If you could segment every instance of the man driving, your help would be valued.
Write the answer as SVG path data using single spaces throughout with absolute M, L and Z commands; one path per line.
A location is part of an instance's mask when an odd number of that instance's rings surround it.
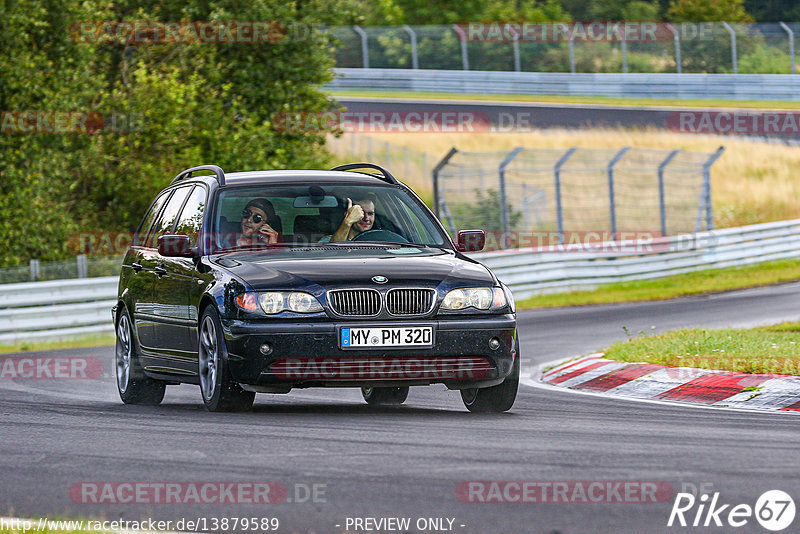
M 339 227 L 332 236 L 327 236 L 321 239 L 319 243 L 349 241 L 354 239 L 358 235 L 364 232 L 371 230 L 375 222 L 375 204 L 373 199 L 366 197 L 353 202 L 350 198 L 347 198 L 347 210 Z

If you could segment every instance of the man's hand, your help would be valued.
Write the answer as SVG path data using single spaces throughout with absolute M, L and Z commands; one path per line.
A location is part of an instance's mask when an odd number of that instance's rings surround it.
M 277 243 L 278 233 L 272 228 L 268 224 L 264 224 L 259 230 L 260 236 L 262 240 L 269 244 Z
M 349 226 L 351 226 L 361 220 L 364 216 L 364 212 L 362 207 L 357 204 L 353 205 L 351 198 L 347 198 L 347 210 L 344 218 L 344 222 Z

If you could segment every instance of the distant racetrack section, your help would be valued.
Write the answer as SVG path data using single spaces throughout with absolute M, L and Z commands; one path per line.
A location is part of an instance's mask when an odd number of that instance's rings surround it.
M 557 128 L 576 129 L 599 128 L 645 128 L 691 134 L 709 134 L 781 140 L 794 144 L 800 142 L 800 112 L 756 109 L 709 109 L 690 107 L 638 106 L 500 101 L 460 100 L 455 94 L 453 99 L 398 98 L 334 96 L 335 100 L 348 110 L 344 113 L 351 115 L 345 122 L 352 124 L 361 122 L 392 124 L 391 115 L 395 114 L 405 119 L 416 113 L 421 121 L 436 114 L 467 115 L 476 119 L 470 122 L 479 131 L 510 132 Z

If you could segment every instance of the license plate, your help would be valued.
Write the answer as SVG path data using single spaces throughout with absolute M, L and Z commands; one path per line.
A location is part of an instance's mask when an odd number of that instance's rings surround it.
M 433 347 L 433 326 L 409 326 L 407 327 L 342 327 L 340 335 L 341 347 L 345 349 L 350 348 L 375 348 L 398 347 Z

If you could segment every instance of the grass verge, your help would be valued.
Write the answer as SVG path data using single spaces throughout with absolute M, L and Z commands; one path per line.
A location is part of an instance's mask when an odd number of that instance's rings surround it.
M 771 326 L 746 329 L 684 329 L 653 336 L 641 335 L 613 345 L 606 351 L 606 358 L 626 362 L 643 362 L 676 367 L 688 367 L 749 373 L 770 373 L 800 375 L 800 321 Z
M 94 347 L 111 345 L 115 344 L 116 340 L 114 333 L 109 333 L 105 334 L 97 334 L 58 341 L 21 342 L 5 345 L 0 345 L 0 354 L 19 353 L 26 352 L 65 349 L 87 348 Z
M 656 279 L 613 283 L 592 290 L 536 296 L 517 302 L 518 309 L 616 303 L 661 300 L 693 295 L 731 290 L 790 281 L 800 279 L 800 259 L 763 262 L 751 266 L 704 270 Z
M 598 96 L 496 94 L 472 94 L 432 92 L 384 91 L 354 90 L 329 90 L 330 96 L 339 97 L 413 98 L 453 100 L 504 101 L 540 103 L 567 103 L 618 106 L 658 106 L 681 107 L 721 108 L 786 109 L 800 109 L 800 101 L 760 101 L 708 99 L 621 98 Z

